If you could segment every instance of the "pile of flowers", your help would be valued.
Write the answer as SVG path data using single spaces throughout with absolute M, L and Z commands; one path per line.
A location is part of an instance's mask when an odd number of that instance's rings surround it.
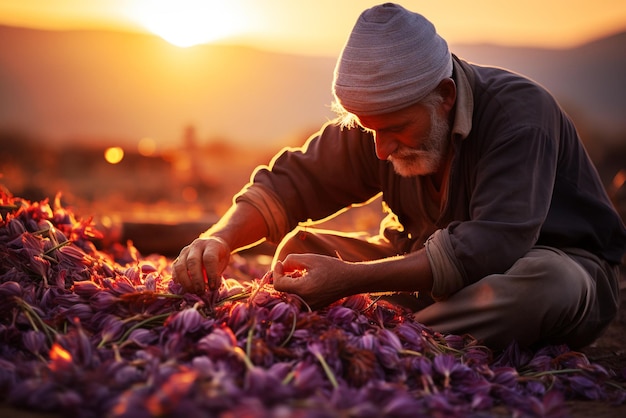
M 57 200 L 31 203 L 2 190 L 0 198 L 0 403 L 13 407 L 77 417 L 253 416 L 258 417 L 365 417 L 474 416 L 497 410 L 515 416 L 566 416 L 568 399 L 595 399 L 620 404 L 626 400 L 623 371 L 608 370 L 563 346 L 550 346 L 530 353 L 514 345 L 496 354 L 470 336 L 442 335 L 417 322 L 405 311 L 365 294 L 349 297 L 320 310 L 311 310 L 300 298 L 274 290 L 271 275 L 249 270 L 247 280 L 228 278 L 231 269 L 246 270 L 245 262 L 229 266 L 220 289 L 200 296 L 186 293 L 171 278 L 171 261 L 160 255 L 143 256 L 130 244 L 117 243 L 106 250 L 95 247 L 99 234 L 90 220 L 79 220 Z

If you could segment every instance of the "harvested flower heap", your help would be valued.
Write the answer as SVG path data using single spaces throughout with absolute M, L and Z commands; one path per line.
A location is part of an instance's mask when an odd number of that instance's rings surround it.
M 408 313 L 365 294 L 346 298 L 315 312 L 296 296 L 274 291 L 271 275 L 250 271 L 248 280 L 225 278 L 220 290 L 200 296 L 185 293 L 171 278 L 171 261 L 160 255 L 144 257 L 131 245 L 118 243 L 108 249 L 98 250 L 95 244 L 99 234 L 90 220 L 79 220 L 57 200 L 32 203 L 0 191 L 0 403 L 15 408 L 75 417 L 229 416 L 400 417 L 485 415 L 496 409 L 509 415 L 534 416 L 567 416 L 567 399 L 593 399 L 619 404 L 626 403 L 625 373 L 590 363 L 586 356 L 562 346 L 551 346 L 530 352 L 514 346 L 495 354 L 470 336 L 441 335 L 414 321 Z

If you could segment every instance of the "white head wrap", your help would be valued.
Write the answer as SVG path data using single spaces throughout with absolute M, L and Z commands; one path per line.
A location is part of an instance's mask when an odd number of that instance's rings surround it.
M 358 116 L 365 116 L 383 114 L 395 111 L 418 102 L 426 96 L 445 78 L 452 75 L 452 60 L 446 41 L 438 35 L 432 23 L 422 16 L 393 3 L 386 3 L 366 10 L 359 17 L 337 62 L 333 83 L 333 93 L 337 102 L 346 110 Z

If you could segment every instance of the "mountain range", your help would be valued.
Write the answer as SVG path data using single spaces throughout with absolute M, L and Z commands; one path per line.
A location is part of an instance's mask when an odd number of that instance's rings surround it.
M 243 46 L 210 44 L 183 49 L 168 44 L 157 36 L 105 31 L 49 31 L 0 26 L 0 130 L 24 132 L 42 140 L 61 143 L 72 141 L 107 141 L 113 143 L 136 143 L 140 138 L 151 137 L 162 147 L 179 146 L 185 126 L 193 126 L 201 138 L 217 138 L 243 144 L 268 145 L 295 145 L 334 115 L 330 111 L 332 74 L 336 57 L 275 53 Z M 578 124 L 605 137 L 616 137 L 626 131 L 626 31 L 570 49 L 546 49 L 481 45 L 451 45 L 451 50 L 460 57 L 479 64 L 502 66 L 529 76 L 544 85 L 555 95 Z

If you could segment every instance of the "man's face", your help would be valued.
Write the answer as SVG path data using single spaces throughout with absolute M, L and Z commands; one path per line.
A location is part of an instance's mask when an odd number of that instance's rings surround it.
M 395 172 L 405 177 L 434 174 L 439 169 L 446 152 L 449 141 L 450 127 L 445 115 L 440 112 L 434 107 L 417 104 L 402 110 L 385 115 L 359 117 L 362 126 L 373 131 L 375 140 L 377 158 L 392 162 Z

